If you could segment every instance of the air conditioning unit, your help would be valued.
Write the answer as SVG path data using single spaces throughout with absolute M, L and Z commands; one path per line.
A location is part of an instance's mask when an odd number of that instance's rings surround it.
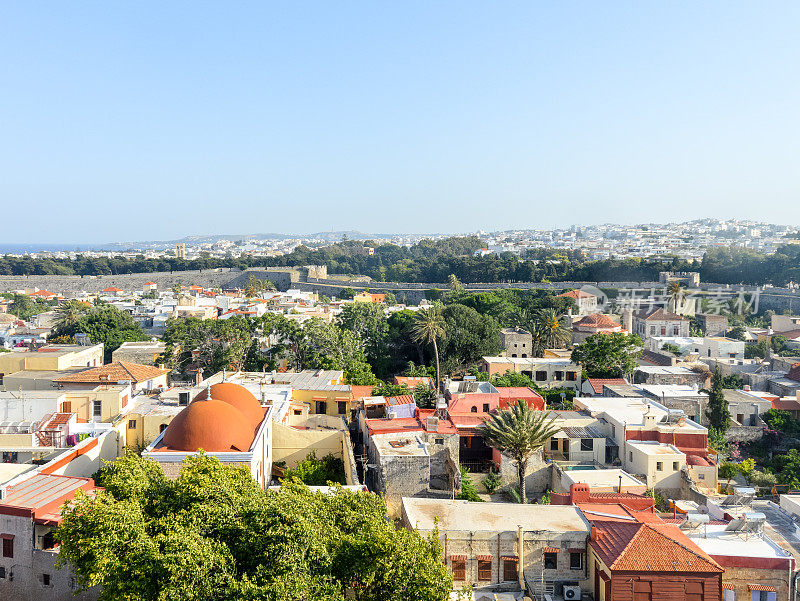
M 563 596 L 565 601 L 577 601 L 581 599 L 581 591 L 580 586 L 572 585 L 565 585 L 563 588 Z

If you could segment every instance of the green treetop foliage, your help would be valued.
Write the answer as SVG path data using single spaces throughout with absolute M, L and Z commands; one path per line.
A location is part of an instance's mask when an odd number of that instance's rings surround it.
M 110 304 L 103 304 L 98 306 L 87 307 L 83 312 L 77 311 L 73 317 L 61 316 L 51 334 L 52 338 L 63 337 L 74 338 L 75 333 L 86 333 L 92 343 L 103 343 L 106 360 L 110 360 L 112 352 L 121 346 L 124 341 L 146 341 L 150 339 L 128 312 L 120 310 Z
M 305 484 L 311 486 L 324 486 L 334 484 L 346 484 L 344 465 L 343 460 L 329 453 L 320 459 L 316 458 L 316 452 L 312 451 L 304 460 L 300 461 L 295 468 L 287 470 L 283 480 L 290 481 L 294 478 L 296 478 Z
M 57 300 L 47 300 L 22 294 L 18 294 L 2 293 L 2 297 L 12 301 L 8 309 L 11 314 L 25 321 L 29 321 L 34 316 L 52 310 L 57 304 Z
M 641 353 L 642 342 L 639 336 L 621 333 L 612 333 L 608 334 L 596 334 L 589 337 L 572 351 L 572 361 L 581 364 L 585 377 L 609 378 L 624 377 L 632 373 L 638 365 L 636 360 Z
M 405 598 L 420 601 L 446 601 L 452 588 L 452 576 L 441 560 L 442 550 L 437 537 L 426 538 L 404 529 L 398 529 L 385 518 L 385 504 L 378 495 L 340 490 L 330 495 L 312 493 L 303 483 L 285 483 L 279 492 L 266 492 L 257 485 L 246 468 L 221 465 L 217 459 L 201 454 L 187 458 L 177 480 L 167 479 L 157 464 L 132 453 L 104 468 L 98 480 L 106 489 L 93 497 L 80 495 L 62 511 L 63 521 L 56 531 L 60 566 L 68 563 L 80 587 L 100 586 L 100 601 L 124 599 L 131 601 L 217 601 L 225 599 L 332 601 L 394 601 Z
M 706 416 L 708 417 L 710 426 L 723 433 L 728 429 L 731 416 L 729 409 L 728 404 L 723 392 L 723 378 L 718 366 L 714 372 L 712 380 L 712 385 L 707 404 Z

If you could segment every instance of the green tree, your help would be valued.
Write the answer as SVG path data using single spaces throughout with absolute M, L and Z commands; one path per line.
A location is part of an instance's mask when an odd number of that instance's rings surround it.
M 479 429 L 486 443 L 512 459 L 517 467 L 520 492 L 522 503 L 526 503 L 525 476 L 529 459 L 538 450 L 555 434 L 560 431 L 560 427 L 555 425 L 555 420 L 547 417 L 546 413 L 531 410 L 523 401 L 519 400 L 509 408 L 492 413 Z
M 719 467 L 719 477 L 727 480 L 726 488 L 730 486 L 730 481 L 735 478 L 738 473 L 738 467 L 736 463 L 730 462 L 723 462 Z
M 343 460 L 329 453 L 320 459 L 316 458 L 316 452 L 312 451 L 305 459 L 299 462 L 295 468 L 287 470 L 284 477 L 286 481 L 296 478 L 305 484 L 311 486 L 324 486 L 337 483 L 342 485 L 346 484 L 344 465 Z
M 710 426 L 723 433 L 727 431 L 731 415 L 729 410 L 728 403 L 723 392 L 723 378 L 718 366 L 713 373 L 712 385 L 707 404 L 706 416 L 708 417 Z
M 440 387 L 440 371 L 438 342 L 445 334 L 445 323 L 442 313 L 442 304 L 436 303 L 428 308 L 421 309 L 416 313 L 415 320 L 411 327 L 411 338 L 421 344 L 431 344 L 434 350 L 436 369 L 436 390 L 438 394 Z
M 543 354 L 544 349 L 553 348 L 563 348 L 571 339 L 571 331 L 563 325 L 564 316 L 558 313 L 555 309 L 549 308 L 540 310 L 536 315 L 532 330 L 532 335 L 535 339 L 534 345 Z
M 345 287 L 338 293 L 338 298 L 344 300 L 352 300 L 356 293 L 355 290 L 349 287 Z
M 480 361 L 482 357 L 496 355 L 500 348 L 500 326 L 493 317 L 481 314 L 473 308 L 456 303 L 444 306 L 441 314 L 444 322 L 444 332 L 438 349 L 441 361 L 446 371 L 453 371 L 465 368 Z
M 81 301 L 73 300 L 67 300 L 55 309 L 55 315 L 54 328 L 59 329 L 67 329 L 77 322 L 89 309 L 89 305 Z
M 278 492 L 264 492 L 244 467 L 223 466 L 217 459 L 201 454 L 187 458 L 176 480 L 166 478 L 158 465 L 133 454 L 116 461 L 98 477 L 107 488 L 94 496 L 81 495 L 62 510 L 63 521 L 55 533 L 60 546 L 59 565 L 69 564 L 81 589 L 99 585 L 100 600 L 159 601 L 163 600 L 210 601 L 237 599 L 328 601 L 395 601 L 399 599 L 446 601 L 452 588 L 452 576 L 441 560 L 441 547 L 436 535 L 426 538 L 415 532 L 399 529 L 385 519 L 385 502 L 377 495 L 338 489 L 329 495 L 313 492 L 297 481 L 285 483 Z
M 756 463 L 755 459 L 751 458 L 747 458 L 739 462 L 737 466 L 738 470 L 745 478 L 749 485 L 752 474 L 756 467 Z
M 104 304 L 96 307 L 91 307 L 76 320 L 54 328 L 51 334 L 53 338 L 64 336 L 73 337 L 78 333 L 86 333 L 92 343 L 104 343 L 105 360 L 110 361 L 112 352 L 118 348 L 126 341 L 146 341 L 150 338 L 128 312 L 119 310 L 114 305 Z
M 574 349 L 571 355 L 572 361 L 581 364 L 586 377 L 610 378 L 625 377 L 632 373 L 638 365 L 637 359 L 641 352 L 642 341 L 638 336 L 621 333 L 593 334 Z
M 461 488 L 459 493 L 456 497 L 456 499 L 465 500 L 475 502 L 483 502 L 483 499 L 478 494 L 468 469 L 464 465 L 459 465 L 459 467 L 461 478 Z

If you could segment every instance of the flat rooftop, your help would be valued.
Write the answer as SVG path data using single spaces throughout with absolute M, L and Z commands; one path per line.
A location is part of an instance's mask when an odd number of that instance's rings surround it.
M 568 358 L 551 357 L 539 358 L 529 358 L 499 357 L 490 357 L 486 356 L 481 358 L 486 362 L 491 364 L 494 363 L 503 364 L 512 363 L 516 365 L 528 366 L 543 365 L 576 365 Z
M 402 501 L 405 514 L 411 526 L 423 531 L 430 531 L 437 527 L 441 531 L 488 532 L 507 531 L 517 531 L 519 526 L 528 531 L 532 530 L 565 533 L 573 532 L 589 534 L 589 526 L 578 508 L 574 506 L 515 504 L 404 497 Z
M 418 435 L 414 434 L 398 433 L 372 435 L 371 439 L 377 450 L 381 456 L 429 456 L 427 446 Z
M 726 531 L 726 525 L 710 524 L 699 526 L 695 531 L 683 529 L 684 533 L 699 547 L 705 552 L 712 556 L 747 557 L 770 558 L 791 559 L 792 555 L 780 547 L 766 536 L 742 536 L 741 533 Z
M 578 470 L 569 470 L 563 471 L 563 475 L 572 483 L 581 483 L 588 484 L 590 488 L 601 487 L 619 487 L 621 477 L 623 487 L 636 486 L 645 486 L 645 484 L 623 470 L 618 469 Z
M 653 400 L 642 397 L 576 397 L 574 401 L 577 406 L 582 407 L 594 414 L 604 414 L 608 417 L 628 426 L 644 426 L 644 415 L 649 414 L 655 416 L 657 426 L 664 426 L 668 425 L 678 429 L 690 429 L 698 433 L 705 432 L 707 429 L 687 418 L 682 426 L 675 423 L 669 424 L 663 421 L 668 415 L 668 410 L 662 405 Z
M 638 371 L 649 374 L 672 375 L 692 375 L 697 373 L 685 367 L 679 366 L 641 366 L 636 369 Z
M 639 385 L 638 387 L 654 398 L 685 398 L 690 397 L 698 399 L 707 399 L 708 395 L 700 392 L 696 389 L 690 386 L 684 385 Z
M 673 455 L 678 454 L 683 455 L 682 451 L 676 447 L 670 444 L 653 441 L 633 441 L 629 440 L 625 443 L 628 447 L 632 447 L 648 455 Z

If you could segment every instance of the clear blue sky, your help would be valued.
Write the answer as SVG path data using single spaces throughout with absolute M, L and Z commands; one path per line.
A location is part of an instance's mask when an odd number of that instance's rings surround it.
M 578 223 L 671 221 L 711 216 L 753 218 L 800 224 L 800 3 L 794 2 L 264 2 L 18 2 L 4 2 L 0 11 L 0 197 L 6 242 L 93 242 L 174 238 L 189 234 L 315 231 L 350 228 L 370 232 L 419 232 L 563 226 Z

